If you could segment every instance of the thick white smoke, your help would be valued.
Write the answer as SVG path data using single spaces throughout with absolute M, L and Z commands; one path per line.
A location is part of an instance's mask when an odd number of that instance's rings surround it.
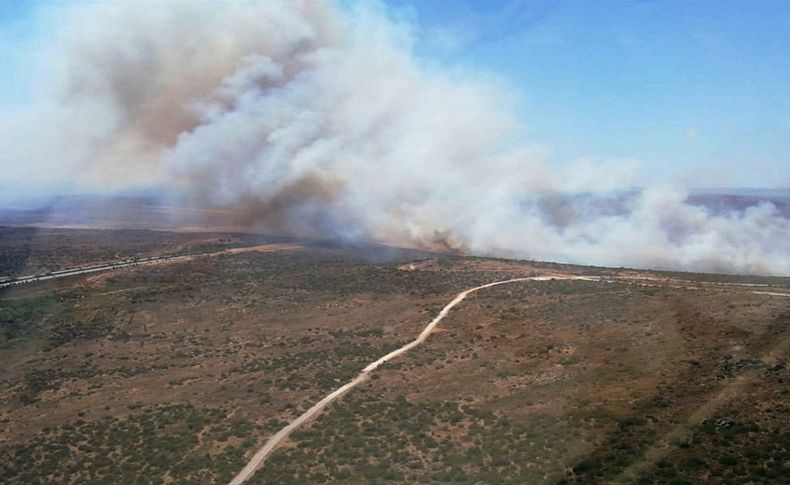
M 612 199 L 609 191 L 633 185 L 638 179 L 638 163 L 583 160 L 560 169 L 552 166 L 538 148 L 513 148 L 512 137 L 520 129 L 511 91 L 492 76 L 433 66 L 415 56 L 410 25 L 390 20 L 384 8 L 373 4 L 345 11 L 323 1 L 271 1 L 255 3 L 213 3 L 187 2 L 85 5 L 60 9 L 57 31 L 48 58 L 61 60 L 53 69 L 54 92 L 35 113 L 36 126 L 17 122 L 14 156 L 47 158 L 80 173 L 81 179 L 118 186 L 136 181 L 167 184 L 203 203 L 244 208 L 251 223 L 295 233 L 433 247 L 444 245 L 486 255 L 502 255 L 608 265 L 779 274 L 790 274 L 790 222 L 768 204 L 719 215 L 685 203 L 685 194 L 664 188 L 650 188 Z

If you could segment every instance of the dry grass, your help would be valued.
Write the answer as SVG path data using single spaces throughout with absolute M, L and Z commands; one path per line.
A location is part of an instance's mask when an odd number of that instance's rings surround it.
M 749 287 L 703 287 L 689 292 L 665 275 L 640 272 L 658 286 L 641 286 L 627 282 L 530 282 L 490 288 L 472 296 L 455 308 L 425 345 L 383 367 L 375 377 L 334 405 L 269 460 L 253 480 L 268 483 L 346 481 L 530 483 L 566 481 L 595 482 L 624 479 L 634 473 L 644 482 L 757 482 L 775 479 L 788 465 L 787 383 L 786 350 L 775 345 L 787 337 L 788 299 L 750 293 Z M 94 277 L 76 277 L 10 290 L 0 295 L 0 366 L 0 478 L 9 483 L 117 481 L 121 477 L 150 481 L 222 483 L 240 469 L 247 455 L 284 423 L 378 357 L 410 340 L 457 291 L 491 281 L 535 274 L 573 272 L 617 276 L 615 270 L 460 257 L 421 257 L 418 253 L 366 252 L 286 242 L 272 242 L 172 264 L 135 268 Z M 83 237 L 78 250 L 94 255 Z M 165 247 L 184 245 L 178 234 Z M 717 399 L 728 387 L 739 391 Z

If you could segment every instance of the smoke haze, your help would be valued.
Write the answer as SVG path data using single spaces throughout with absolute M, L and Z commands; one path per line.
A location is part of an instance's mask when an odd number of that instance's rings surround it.
M 57 29 L 50 34 L 45 57 L 59 62 L 48 67 L 51 85 L 36 106 L 3 122 L 2 163 L 6 167 L 24 160 L 33 175 L 44 166 L 49 175 L 80 184 L 121 189 L 134 185 L 161 185 L 192 203 L 240 209 L 247 224 L 297 235 L 384 242 L 428 248 L 452 248 L 480 255 L 509 256 L 602 265 L 790 275 L 790 220 L 769 202 L 717 212 L 687 202 L 685 193 L 665 186 L 627 190 L 641 183 L 638 161 L 584 159 L 556 167 L 542 148 L 515 144 L 522 127 L 515 110 L 516 90 L 495 75 L 466 68 L 441 66 L 414 55 L 414 30 L 375 3 L 343 9 L 322 1 L 271 1 L 255 3 L 210 3 L 195 2 L 90 4 L 58 7 Z

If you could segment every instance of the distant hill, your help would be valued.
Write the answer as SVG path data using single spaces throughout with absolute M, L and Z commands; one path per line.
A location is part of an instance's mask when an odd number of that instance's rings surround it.
M 146 194 L 142 195 L 63 195 L 52 197 L 0 203 L 0 225 L 70 227 L 161 229 L 197 228 L 201 229 L 218 228 L 225 230 L 243 230 L 250 227 L 248 211 L 185 206 L 158 195 Z M 559 194 L 551 196 L 541 195 L 527 200 L 537 203 L 541 210 L 555 225 L 562 226 L 573 220 L 602 214 L 613 215 L 627 213 L 628 202 L 639 193 L 638 189 L 617 193 L 595 194 Z M 695 189 L 690 191 L 687 202 L 693 205 L 705 207 L 717 214 L 743 210 L 764 202 L 773 203 L 783 217 L 790 218 L 790 189 L 770 189 L 735 188 L 731 189 Z
M 228 210 L 185 206 L 176 204 L 161 197 L 150 195 L 139 196 L 83 195 L 65 195 L 45 199 L 29 200 L 0 206 L 0 225 L 67 226 L 105 228 L 159 229 L 170 229 L 228 223 L 234 220 L 232 210 Z
M 724 213 L 734 211 L 740 211 L 764 202 L 769 202 L 776 206 L 780 214 L 786 218 L 790 218 L 790 189 L 769 189 L 736 188 L 732 189 L 694 189 L 686 200 L 691 204 L 706 207 L 716 213 Z

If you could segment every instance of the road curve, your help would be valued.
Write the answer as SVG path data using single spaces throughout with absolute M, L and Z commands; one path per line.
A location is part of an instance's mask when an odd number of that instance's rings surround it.
M 446 317 L 450 310 L 466 298 L 469 294 L 482 289 L 504 284 L 527 281 L 543 281 L 564 279 L 598 281 L 597 277 L 558 275 L 556 276 L 543 276 L 516 278 L 494 282 L 468 289 L 457 294 L 455 298 L 444 307 L 434 319 L 430 321 L 416 339 L 376 360 L 364 368 L 355 378 L 326 396 L 271 437 L 255 454 L 241 471 L 231 480 L 230 485 L 239 485 L 251 477 L 254 473 L 280 444 L 296 429 L 309 419 L 317 415 L 330 403 L 340 397 L 345 393 L 368 379 L 370 374 L 385 362 L 410 350 L 425 341 L 439 323 Z

